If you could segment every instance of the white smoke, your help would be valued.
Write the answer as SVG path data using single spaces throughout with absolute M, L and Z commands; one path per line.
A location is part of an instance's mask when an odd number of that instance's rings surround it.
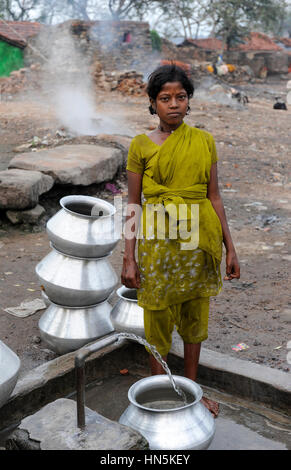
M 94 135 L 100 132 L 100 127 L 101 121 L 98 126 L 98 123 L 96 112 L 94 105 L 94 98 L 90 92 L 90 90 L 80 86 L 72 86 L 66 85 L 56 89 L 55 104 L 56 115 L 60 123 L 72 133 L 82 135 Z
M 55 26 L 51 28 L 47 42 L 46 55 L 48 59 L 44 65 L 43 76 L 43 88 L 47 90 L 47 99 L 54 110 L 60 126 L 65 128 L 73 135 L 94 135 L 102 133 L 109 133 L 128 134 L 129 129 L 127 123 L 122 119 L 116 119 L 116 114 L 110 113 L 110 110 L 104 111 L 97 103 L 97 94 L 92 80 L 88 55 L 79 46 L 77 47 L 68 25 L 64 26 Z

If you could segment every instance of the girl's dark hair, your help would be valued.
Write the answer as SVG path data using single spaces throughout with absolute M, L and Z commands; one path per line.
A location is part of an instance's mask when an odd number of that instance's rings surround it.
M 194 86 L 191 80 L 183 69 L 173 63 L 172 65 L 164 65 L 159 67 L 150 74 L 146 91 L 149 97 L 155 100 L 158 94 L 165 83 L 170 82 L 180 82 L 187 93 L 189 99 L 191 99 L 194 93 Z M 149 108 L 151 114 L 156 114 L 151 104 Z

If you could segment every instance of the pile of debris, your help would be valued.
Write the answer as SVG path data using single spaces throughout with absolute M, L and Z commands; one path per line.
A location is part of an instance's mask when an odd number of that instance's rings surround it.
M 95 62 L 91 67 L 90 72 L 97 92 L 101 90 L 104 91 L 109 92 L 117 90 L 118 91 L 125 95 L 141 96 L 146 94 L 146 84 L 143 80 L 143 74 L 137 72 L 133 70 L 129 71 L 105 71 L 100 63 L 101 62 Z M 20 92 L 31 90 L 40 89 L 43 82 L 43 75 L 45 72 L 40 64 L 32 64 L 30 67 L 24 68 L 11 72 L 10 76 L 0 78 L 0 95 L 5 96 L 9 96 L 14 95 Z
M 241 83 L 250 82 L 253 78 L 254 80 L 254 73 L 251 68 L 247 65 L 241 65 L 243 66 L 229 64 L 227 65 L 228 69 L 228 72 L 224 74 L 219 74 L 217 75 L 225 81 L 225 82 L 238 84 Z M 267 77 L 266 76 L 266 75 L 261 77 L 262 79 Z
M 16 71 L 12 71 L 8 77 L 0 77 L 0 95 L 13 95 L 19 92 L 24 91 L 31 89 L 39 89 L 41 80 L 40 79 L 41 64 L 32 64 L 30 67 L 22 68 Z
M 138 96 L 146 96 L 146 90 L 147 84 L 145 83 L 143 74 L 134 70 L 124 71 L 110 71 L 104 70 L 101 62 L 95 61 L 90 68 L 90 73 L 97 93 L 101 91 L 109 92 L 114 91 L 120 91 L 123 95 Z M 217 72 L 209 62 L 197 62 L 194 66 L 183 62 L 175 61 L 162 60 L 159 65 L 171 64 L 175 63 L 185 70 L 186 72 L 195 82 L 200 81 L 211 75 L 216 78 L 218 82 L 224 82 L 230 84 L 237 84 L 252 81 L 256 81 L 253 72 L 249 66 L 232 66 L 227 68 L 227 73 L 223 74 Z M 0 78 L 0 95 L 14 95 L 20 92 L 31 90 L 40 89 L 43 82 L 43 73 L 45 73 L 40 64 L 33 64 L 29 67 L 11 72 L 9 77 Z
M 146 90 L 147 84 L 143 80 L 143 74 L 138 73 L 135 71 L 128 72 L 120 73 L 118 80 L 118 84 L 116 88 L 119 91 L 123 94 L 129 95 L 133 95 L 137 96 L 146 95 Z
M 191 72 L 191 65 L 188 63 L 183 62 L 175 60 L 161 60 L 161 65 L 175 65 L 181 68 L 190 76 Z
M 230 84 L 237 85 L 249 82 L 256 82 L 261 80 L 259 79 L 255 79 L 254 74 L 252 70 L 249 66 L 245 65 L 241 66 L 229 64 L 227 65 L 225 70 L 228 70 L 223 74 L 218 72 L 214 69 L 213 65 L 208 62 L 195 63 L 196 64 L 191 66 L 191 76 L 194 81 L 199 83 L 206 78 L 211 76 L 216 79 L 217 83 L 225 83 Z
M 100 62 L 95 62 L 92 67 L 91 72 L 92 72 L 93 80 L 98 90 L 109 91 L 120 91 L 122 94 L 127 95 L 141 96 L 146 94 L 146 84 L 143 80 L 143 74 L 137 72 L 133 70 L 131 71 L 104 71 Z

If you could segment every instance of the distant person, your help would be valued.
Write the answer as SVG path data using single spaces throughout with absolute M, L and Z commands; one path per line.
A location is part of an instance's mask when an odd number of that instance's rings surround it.
M 138 264 L 135 258 L 136 236 L 125 239 L 125 249 L 121 279 L 123 284 L 130 288 L 137 288 L 138 303 L 144 310 L 145 339 L 156 348 L 165 361 L 171 346 L 174 324 L 184 343 L 184 354 L 185 376 L 196 381 L 201 342 L 208 338 L 209 296 L 216 296 L 222 288 L 220 267 L 223 241 L 226 251 L 226 280 L 240 277 L 240 267 L 231 237 L 218 187 L 216 147 L 212 135 L 206 131 L 188 126 L 183 120 L 190 109 L 189 103 L 194 91 L 193 84 L 184 71 L 175 65 L 165 65 L 155 70 L 150 76 L 147 89 L 150 101 L 150 112 L 160 117 L 158 127 L 148 134 L 137 135 L 132 141 L 129 151 L 127 167 L 128 183 L 128 221 L 132 215 L 130 204 L 135 204 L 140 208 L 142 191 L 145 199 L 142 210 L 143 232 L 138 241 Z M 197 204 L 199 208 L 198 243 L 186 247 L 185 237 L 195 214 L 197 219 Z M 160 237 L 162 228 L 158 219 L 146 220 L 151 208 L 158 208 L 165 215 L 165 238 Z M 152 375 L 165 373 L 161 366 L 151 354 L 150 359 Z M 216 418 L 218 412 L 218 404 L 203 397 L 203 402 Z M 178 235 L 172 238 L 168 235 L 176 228 Z

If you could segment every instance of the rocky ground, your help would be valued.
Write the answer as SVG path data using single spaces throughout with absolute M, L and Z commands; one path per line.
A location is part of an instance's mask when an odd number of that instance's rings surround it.
M 262 84 L 241 86 L 250 99 L 247 106 L 224 104 L 206 100 L 198 93 L 191 103 L 191 113 L 187 118 L 188 124 L 205 129 L 215 136 L 219 158 L 219 173 L 220 187 L 232 235 L 241 264 L 241 280 L 224 281 L 224 288 L 218 297 L 212 298 L 208 337 L 203 346 L 235 357 L 263 364 L 290 373 L 291 365 L 287 360 L 288 342 L 291 350 L 291 312 L 289 267 L 291 259 L 290 242 L 291 209 L 290 182 L 290 110 L 273 110 L 274 96 L 286 93 L 286 81 L 272 81 Z M 19 318 L 3 311 L 8 307 L 17 307 L 22 301 L 40 298 L 40 291 L 34 269 L 37 263 L 50 251 L 48 238 L 45 232 L 45 221 L 59 209 L 58 202 L 61 196 L 68 194 L 87 194 L 96 195 L 110 201 L 114 196 L 102 184 L 87 187 L 55 186 L 50 192 L 40 196 L 40 202 L 46 210 L 46 215 L 37 226 L 24 225 L 12 226 L 1 211 L 0 220 L 0 339 L 15 351 L 22 361 L 21 374 L 56 356 L 39 338 L 38 323 L 42 310 L 26 318 Z M 10 100 L 0 101 L 0 170 L 6 170 L 12 158 L 16 155 L 15 148 L 32 141 L 34 137 L 47 140 L 60 129 L 60 123 L 56 121 L 54 110 L 45 103 L 31 98 L 18 96 Z M 127 97 L 115 92 L 103 92 L 98 95 L 97 113 L 105 116 L 109 109 L 116 126 L 122 128 L 122 133 L 130 136 L 148 131 L 157 121 L 147 111 L 147 99 L 143 97 Z M 112 256 L 112 263 L 119 276 L 121 269 L 123 243 L 121 242 Z M 121 190 L 126 203 L 126 175 L 122 170 L 112 182 Z M 231 348 L 239 343 L 245 343 L 249 348 L 237 351 Z M 80 143 L 86 142 L 86 138 L 79 138 Z M 225 264 L 223 259 L 222 270 L 224 275 Z

